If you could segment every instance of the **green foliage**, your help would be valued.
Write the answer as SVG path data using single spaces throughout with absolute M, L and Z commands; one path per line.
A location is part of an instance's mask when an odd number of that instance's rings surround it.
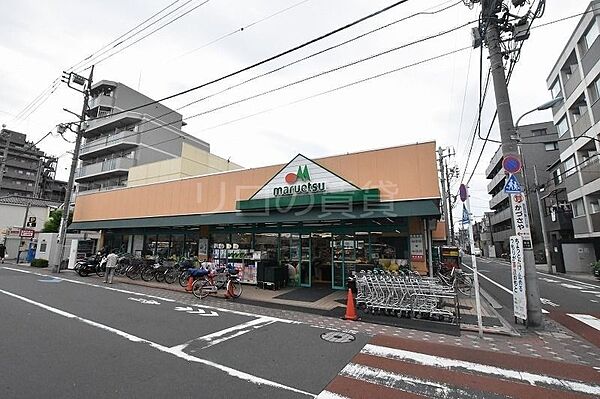
M 31 263 L 31 266 L 34 267 L 43 268 L 48 267 L 48 260 L 42 259 L 33 259 Z
M 51 211 L 48 220 L 46 221 L 42 230 L 43 233 L 59 233 L 60 222 L 62 217 L 62 210 L 55 210 Z M 72 212 L 70 212 L 68 220 L 69 225 L 72 221 Z
M 599 275 L 600 273 L 600 260 L 598 260 L 592 263 L 591 264 L 592 271 L 595 275 Z

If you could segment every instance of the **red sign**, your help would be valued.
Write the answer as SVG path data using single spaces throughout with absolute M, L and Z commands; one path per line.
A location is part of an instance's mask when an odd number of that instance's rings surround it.
M 34 230 L 26 229 L 21 229 L 20 232 L 20 237 L 27 238 L 33 238 L 35 233 L 35 231 Z
M 502 164 L 504 169 L 505 170 L 509 173 L 511 174 L 515 174 L 519 172 L 522 168 L 522 164 L 519 156 L 510 154 L 511 155 L 508 155 L 504 156 Z

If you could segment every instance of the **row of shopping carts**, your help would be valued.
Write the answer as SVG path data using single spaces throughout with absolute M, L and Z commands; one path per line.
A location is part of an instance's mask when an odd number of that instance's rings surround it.
M 359 309 L 374 314 L 383 314 L 400 317 L 423 318 L 438 320 L 456 321 L 460 316 L 458 298 L 454 288 L 446 285 L 436 278 L 423 277 L 416 273 L 408 271 L 403 272 L 367 271 L 362 271 L 355 275 L 356 289 L 356 304 Z

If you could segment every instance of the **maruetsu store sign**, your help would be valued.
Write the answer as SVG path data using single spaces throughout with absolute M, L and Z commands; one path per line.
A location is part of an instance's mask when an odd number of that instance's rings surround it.
M 290 173 L 286 174 L 284 179 L 287 184 L 282 186 L 273 187 L 273 197 L 283 196 L 309 194 L 316 193 L 321 193 L 326 191 L 326 182 L 311 182 L 310 172 L 307 165 L 302 166 L 298 166 L 298 169 L 296 173 Z

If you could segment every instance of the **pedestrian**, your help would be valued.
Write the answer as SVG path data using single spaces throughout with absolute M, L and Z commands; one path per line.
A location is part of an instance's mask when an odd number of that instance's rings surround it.
M 113 249 L 110 254 L 107 255 L 106 266 L 105 278 L 104 282 L 107 283 L 112 284 L 113 279 L 116 266 L 117 266 L 118 258 L 116 254 L 116 250 Z
M 4 243 L 0 243 L 0 259 L 1 263 L 4 263 L 5 255 L 6 257 L 6 248 Z

